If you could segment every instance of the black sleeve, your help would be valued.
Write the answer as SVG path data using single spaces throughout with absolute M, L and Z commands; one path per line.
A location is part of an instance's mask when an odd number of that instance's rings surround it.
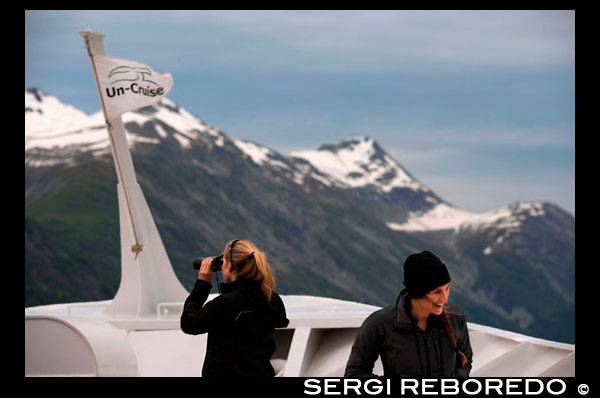
M 232 322 L 232 312 L 226 298 L 219 296 L 204 305 L 213 286 L 209 283 L 199 279 L 196 282 L 193 290 L 186 300 L 184 304 L 182 315 L 180 321 L 181 330 L 185 333 L 195 335 L 209 332 L 212 329 L 220 327 L 229 322 Z
M 456 365 L 454 373 L 454 377 L 468 377 L 472 368 L 472 360 L 473 352 L 471 347 L 468 329 L 466 319 L 463 315 L 459 319 L 459 327 L 457 328 L 460 332 L 457 337 L 457 348 L 466 356 L 467 360 L 466 365 L 463 365 L 458 355 L 456 361 Z
M 346 366 L 344 377 L 366 377 L 370 378 L 379 377 L 373 374 L 374 365 L 379 355 L 381 340 L 379 329 L 372 317 L 368 317 L 363 323 L 359 330 L 351 351 L 349 359 Z

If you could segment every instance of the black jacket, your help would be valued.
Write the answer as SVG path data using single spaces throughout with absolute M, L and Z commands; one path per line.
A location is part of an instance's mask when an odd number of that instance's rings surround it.
M 204 305 L 210 292 L 212 285 L 204 280 L 197 280 L 191 293 L 185 302 L 180 322 L 182 331 L 187 334 L 197 335 L 208 332 L 207 349 L 202 372 L 203 376 L 239 377 L 274 376 L 274 370 L 270 363 L 270 359 L 276 348 L 273 337 L 274 328 L 287 326 L 289 321 L 286 317 L 285 307 L 280 297 L 274 291 L 269 303 L 261 290 L 260 283 L 245 279 L 240 279 L 233 282 L 220 284 L 222 294 Z
M 467 365 L 463 366 L 456 352 L 452 347 L 448 336 L 440 320 L 434 314 L 429 317 L 427 331 L 422 331 L 415 323 L 403 304 L 411 302 L 403 292 L 398 298 L 396 305 L 386 307 L 371 314 L 363 323 L 358 333 L 346 366 L 345 377 L 376 377 L 372 372 L 376 358 L 381 357 L 385 377 L 467 377 L 471 371 L 472 353 L 465 316 L 458 308 L 449 306 L 446 308 L 458 347 L 467 357 Z

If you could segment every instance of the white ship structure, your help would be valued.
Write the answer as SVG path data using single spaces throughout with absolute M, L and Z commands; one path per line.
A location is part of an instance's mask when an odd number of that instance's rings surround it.
M 200 377 L 205 355 L 207 335 L 185 335 L 180 329 L 180 317 L 184 302 L 189 294 L 176 277 L 141 189 L 137 182 L 122 122 L 119 117 L 111 120 L 109 132 L 112 152 L 117 170 L 122 270 L 120 286 L 113 300 L 49 305 L 25 308 L 25 377 L 57 376 L 112 377 Z M 291 295 L 281 295 L 290 321 L 288 327 L 275 330 L 276 349 L 271 361 L 278 377 L 342 377 L 356 335 L 364 319 L 380 307 L 323 297 Z M 550 341 L 472 323 L 468 323 L 473 354 L 472 377 L 575 377 L 575 345 Z M 105 55 L 103 35 L 89 31 L 82 31 L 93 64 L 95 55 Z M 382 365 L 378 359 L 373 373 L 383 375 Z
M 179 319 L 183 303 L 156 303 L 156 315 L 137 318 L 113 314 L 112 300 L 94 302 L 62 304 L 26 308 L 25 313 L 25 376 L 69 376 L 200 377 L 206 349 L 206 334 L 194 336 L 185 334 L 180 330 Z M 379 307 L 322 297 L 282 295 L 290 321 L 288 328 L 275 330 L 276 351 L 271 360 L 277 376 L 324 377 L 342 377 L 356 334 L 363 320 Z M 468 322 L 473 355 L 472 377 L 570 377 L 575 375 L 575 350 L 573 345 L 544 340 Z M 382 365 L 378 359 L 373 373 L 383 375 Z

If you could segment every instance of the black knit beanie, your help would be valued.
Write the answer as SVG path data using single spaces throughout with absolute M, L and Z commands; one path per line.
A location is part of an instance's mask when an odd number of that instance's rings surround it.
M 435 255 L 428 251 L 422 251 L 424 252 L 412 254 L 405 259 L 404 268 L 404 284 L 411 298 L 420 298 L 424 296 L 433 289 L 446 284 L 450 282 L 451 278 L 445 264 Z

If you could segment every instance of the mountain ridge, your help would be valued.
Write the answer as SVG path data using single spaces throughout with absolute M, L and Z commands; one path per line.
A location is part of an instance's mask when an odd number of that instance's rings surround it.
M 323 295 L 382 305 L 393 302 L 402 284 L 402 259 L 413 252 L 431 248 L 447 263 L 456 286 L 452 301 L 466 309 L 475 322 L 564 341 L 573 340 L 574 294 L 574 218 L 555 205 L 545 202 L 515 202 L 489 213 L 470 213 L 450 205 L 411 175 L 370 137 L 354 137 L 337 144 L 324 144 L 314 152 L 329 152 L 343 160 L 334 171 L 307 156 L 287 156 L 251 141 L 231 139 L 170 100 L 163 100 L 160 104 L 123 115 L 137 175 L 179 279 L 190 288 L 194 280 L 188 262 L 200 253 L 215 254 L 229 238 L 244 236 L 270 251 L 282 293 Z M 118 283 L 120 272 L 115 172 L 101 112 L 68 122 L 60 118 L 70 108 L 42 107 L 46 93 L 26 92 L 26 304 L 59 299 L 58 292 L 39 279 L 50 263 L 63 280 L 69 273 L 76 275 L 71 299 L 108 299 Z M 552 291 L 549 307 L 534 302 L 514 279 L 528 283 L 532 291 Z M 78 246 L 107 258 L 108 266 L 87 258 Z M 102 279 L 102 291 L 94 288 L 93 281 Z M 49 293 L 35 299 L 35 289 Z M 89 273 L 81 271 L 81 263 L 89 264 Z M 61 236 L 73 246 L 57 243 Z M 44 252 L 53 258 L 40 258 Z M 45 124 L 40 117 L 51 117 Z

